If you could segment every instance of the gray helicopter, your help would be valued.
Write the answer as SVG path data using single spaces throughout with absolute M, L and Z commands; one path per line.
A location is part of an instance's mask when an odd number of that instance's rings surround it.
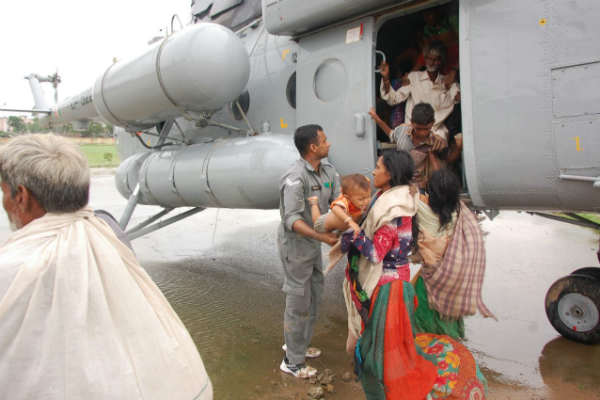
M 48 110 L 50 123 L 72 123 L 82 127 L 95 118 L 115 125 L 122 162 L 116 174 L 116 186 L 129 203 L 119 223 L 125 230 L 137 203 L 161 206 L 162 211 L 126 231 L 131 240 L 210 207 L 273 209 L 278 207 L 278 178 L 298 156 L 291 139 L 296 126 L 308 123 L 322 124 L 333 146 L 329 158 L 340 172 L 369 174 L 385 141 L 367 112 L 378 105 L 379 77 L 375 67 L 387 58 L 391 62 L 428 34 L 441 37 L 453 46 L 459 67 L 461 99 L 457 128 L 463 135 L 462 174 L 473 207 L 487 210 L 508 209 L 531 210 L 600 211 L 600 52 L 595 39 L 600 36 L 600 2 L 593 0 L 453 0 L 192 0 L 190 24 L 175 31 L 177 18 L 171 19 L 171 32 L 137 56 L 110 65 L 90 88 Z M 588 343 L 600 342 L 600 268 L 586 267 L 556 281 L 547 293 L 546 310 L 550 322 L 564 337 Z M 432 9 L 443 22 L 423 23 L 423 16 Z M 170 218 L 166 215 L 177 207 L 193 207 Z

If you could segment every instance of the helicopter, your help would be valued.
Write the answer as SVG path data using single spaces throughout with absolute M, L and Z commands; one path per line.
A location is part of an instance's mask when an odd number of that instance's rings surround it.
M 515 0 L 326 0 L 192 0 L 190 23 L 176 30 L 177 17 L 171 18 L 171 31 L 137 56 L 110 64 L 91 87 L 45 111 L 51 124 L 72 123 L 81 127 L 95 119 L 113 124 L 122 161 L 116 173 L 116 186 L 128 203 L 119 222 L 131 240 L 211 207 L 271 209 L 278 207 L 278 179 L 298 155 L 292 143 L 293 130 L 306 123 L 320 123 L 332 144 L 329 159 L 340 173 L 370 173 L 384 142 L 367 110 L 378 105 L 379 79 L 376 65 L 404 49 L 427 10 L 436 10 L 441 17 L 455 23 L 453 43 L 457 50 L 461 92 L 460 131 L 463 135 L 463 181 L 474 209 L 600 211 L 600 139 L 596 133 L 600 124 L 600 57 L 594 39 L 600 35 L 600 29 L 594 17 L 600 13 L 600 3 L 593 0 L 534 0 L 527 2 Z M 548 291 L 545 302 L 547 316 L 557 331 L 567 338 L 587 343 L 600 343 L 600 268 L 585 267 L 557 280 Z M 127 227 L 137 204 L 157 205 L 163 209 L 134 227 Z M 167 218 L 167 214 L 181 207 L 192 208 Z

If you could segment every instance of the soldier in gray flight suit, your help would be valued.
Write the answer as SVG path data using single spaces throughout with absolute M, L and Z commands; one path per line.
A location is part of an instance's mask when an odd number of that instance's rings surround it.
M 314 230 L 307 197 L 318 196 L 320 212 L 327 212 L 329 205 L 340 193 L 340 182 L 339 175 L 331 164 L 321 160 L 327 157 L 330 145 L 322 128 L 317 125 L 304 125 L 295 130 L 294 141 L 301 157 L 281 178 L 280 189 L 280 204 L 281 224 L 278 231 L 278 247 L 285 275 L 283 289 L 286 294 L 286 303 L 284 317 L 284 334 L 286 355 L 280 366 L 282 371 L 301 378 L 307 378 L 316 374 L 316 369 L 305 364 L 305 356 L 320 356 L 320 350 L 312 348 L 312 354 L 307 352 L 313 333 L 318 307 L 322 297 L 324 278 L 322 270 L 321 241 L 330 245 L 336 244 L 337 237 L 330 233 L 319 233 Z

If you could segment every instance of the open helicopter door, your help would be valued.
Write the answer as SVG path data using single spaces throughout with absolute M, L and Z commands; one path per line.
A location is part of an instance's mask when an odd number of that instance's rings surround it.
M 300 39 L 297 72 L 297 126 L 314 123 L 322 126 L 331 144 L 329 158 L 340 174 L 359 173 L 370 175 L 376 162 L 376 150 L 375 127 L 368 114 L 368 109 L 374 105 L 374 18 L 368 17 L 356 21 L 313 33 Z

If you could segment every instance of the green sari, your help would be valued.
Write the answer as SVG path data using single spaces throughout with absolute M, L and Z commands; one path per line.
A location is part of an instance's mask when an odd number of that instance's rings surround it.
M 465 335 L 464 328 L 464 322 L 463 318 L 455 319 L 445 319 L 440 316 L 439 312 L 429 307 L 427 297 L 427 293 L 423 278 L 419 277 L 415 284 L 415 289 L 418 301 L 418 306 L 414 316 L 414 329 L 416 333 L 432 333 L 449 336 L 455 339 L 464 339 Z
M 433 268 L 441 262 L 449 241 L 453 234 L 457 219 L 456 213 L 454 213 L 452 219 L 444 228 L 440 228 L 439 218 L 424 201 L 419 200 L 417 213 L 419 228 L 419 253 L 423 260 L 423 272 Z M 441 316 L 439 312 L 429 306 L 427 291 L 423 277 L 419 276 L 415 284 L 415 288 L 418 300 L 418 307 L 414 316 L 414 328 L 416 333 L 430 333 L 446 335 L 456 339 L 464 339 L 464 322 L 462 318 L 456 319 Z

